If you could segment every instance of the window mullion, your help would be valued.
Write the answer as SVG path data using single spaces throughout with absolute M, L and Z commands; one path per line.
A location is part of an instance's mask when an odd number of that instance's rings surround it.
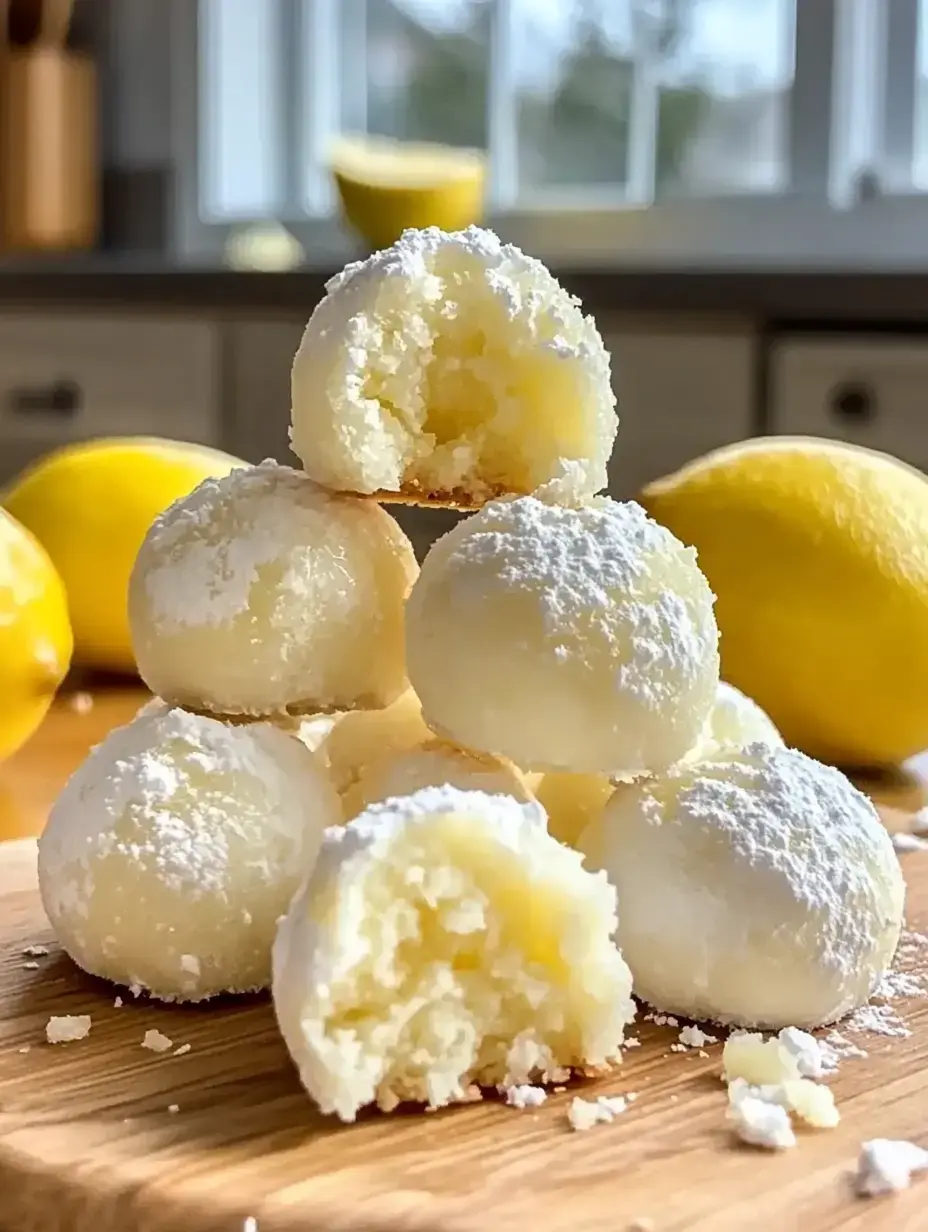
M 842 0 L 817 0 L 813 3 L 796 0 L 794 36 L 795 55 L 793 84 L 788 96 L 787 129 L 787 190 L 793 193 L 827 199 L 831 186 L 831 170 L 834 162 L 837 132 L 840 124 L 839 113 L 842 103 L 835 91 L 838 50 L 838 6 Z
M 882 0 L 839 0 L 836 22 L 834 100 L 835 131 L 831 172 L 831 198 L 836 205 L 854 205 L 867 191 L 866 180 L 878 180 L 882 153 L 884 90 L 886 63 L 886 10 Z
M 518 156 L 517 85 L 514 54 L 515 16 L 513 0 L 495 0 L 492 15 L 490 39 L 489 80 L 487 107 L 488 118 L 489 178 L 488 205 L 496 212 L 515 207 L 519 189 Z
M 884 0 L 886 11 L 885 69 L 880 173 L 882 190 L 891 192 L 912 189 L 915 162 L 918 65 L 919 0 Z
M 334 196 L 328 166 L 331 141 L 340 129 L 341 48 L 339 0 L 300 0 L 300 37 L 294 40 L 295 56 L 292 60 L 295 96 L 300 99 L 297 138 L 291 148 L 295 174 L 300 184 L 299 194 L 302 211 L 313 216 L 325 216 L 333 210 Z
M 659 88 L 654 56 L 650 47 L 646 47 L 635 57 L 629 119 L 627 183 L 627 199 L 632 203 L 642 205 L 650 204 L 654 201 L 657 155 L 657 134 L 659 119 Z

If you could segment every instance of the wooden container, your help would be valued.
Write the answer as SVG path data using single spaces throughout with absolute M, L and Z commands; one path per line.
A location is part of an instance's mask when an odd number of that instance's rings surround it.
M 25 47 L 5 48 L 0 54 L 0 247 L 8 251 L 83 250 L 95 246 L 99 227 L 99 172 L 95 67 L 89 58 L 54 43 L 40 41 Z

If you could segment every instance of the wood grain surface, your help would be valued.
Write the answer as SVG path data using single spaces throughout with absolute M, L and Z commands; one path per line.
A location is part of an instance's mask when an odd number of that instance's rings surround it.
M 854 1198 L 849 1180 L 862 1140 L 879 1136 L 908 1138 L 928 1146 L 928 997 L 893 1003 L 912 1034 L 904 1038 L 854 1035 L 868 1057 L 844 1060 L 833 1085 L 843 1119 L 836 1131 L 804 1132 L 797 1149 L 774 1155 L 735 1144 L 726 1126 L 719 1044 L 707 1056 L 669 1051 L 678 1032 L 643 1021 L 635 1029 L 642 1042 L 612 1079 L 575 1086 L 581 1094 L 638 1092 L 637 1101 L 612 1124 L 574 1134 L 565 1117 L 573 1089 L 554 1095 L 537 1111 L 516 1111 L 495 1100 L 433 1114 L 372 1115 L 347 1128 L 317 1114 L 298 1084 L 265 998 L 230 1000 L 203 1008 L 157 1006 L 81 974 L 56 947 L 36 895 L 33 842 L 0 844 L 0 1228 L 7 1232 L 473 1232 L 531 1227 L 532 1232 L 617 1232 L 637 1226 L 660 1232 L 819 1232 L 856 1229 L 924 1232 L 928 1225 L 928 1179 L 893 1197 L 869 1200 Z M 28 786 L 29 767 L 51 767 L 51 788 L 32 784 L 33 817 L 107 722 L 129 717 L 140 696 L 108 696 L 82 716 L 63 703 L 29 753 L 16 765 L 17 790 Z M 925 797 L 915 777 L 902 775 L 877 787 L 891 828 L 904 826 Z M 928 933 L 928 852 L 902 855 L 909 888 L 909 926 Z M 83 1042 L 51 1046 L 43 1038 L 50 1014 L 91 1014 L 93 1030 Z M 174 1040 L 175 1050 L 158 1055 L 141 1047 L 148 1028 L 156 1028 Z M 47 944 L 49 955 L 30 958 L 23 950 Z

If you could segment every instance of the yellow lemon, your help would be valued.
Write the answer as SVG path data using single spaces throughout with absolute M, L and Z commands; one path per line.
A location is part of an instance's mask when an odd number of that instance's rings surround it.
M 699 563 L 716 594 L 723 677 L 765 708 L 787 742 L 818 758 L 847 765 L 895 764 L 928 746 L 928 484 L 921 473 L 888 456 L 858 447 L 815 438 L 762 438 L 719 450 L 646 487 L 640 499 L 650 514 L 698 550 Z
M 482 217 L 486 161 L 483 152 L 435 144 L 407 142 L 368 136 L 343 136 L 332 147 L 330 162 L 346 218 L 374 248 L 384 248 L 396 241 L 405 229 L 435 226 L 453 232 L 479 221 Z
M 137 552 L 155 516 L 206 478 L 223 475 L 243 463 L 224 453 L 198 445 L 147 438 L 107 438 L 67 446 L 38 461 L 0 494 L 0 503 L 36 536 L 50 555 L 66 586 L 75 641 L 75 659 L 85 665 L 119 671 L 135 670 L 127 614 L 128 581 Z
M 72 649 L 72 639 L 65 588 L 50 558 L 37 540 L 11 516 L 0 510 L 0 760 L 14 752 L 38 727 L 68 670 Z

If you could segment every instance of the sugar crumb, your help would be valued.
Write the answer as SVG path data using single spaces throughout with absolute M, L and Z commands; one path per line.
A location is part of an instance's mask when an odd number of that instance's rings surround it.
M 813 1079 L 821 1077 L 828 1068 L 828 1057 L 818 1040 L 808 1032 L 796 1027 L 787 1027 L 780 1030 L 777 1037 L 778 1042 L 789 1054 L 795 1063 L 800 1076 Z
M 896 832 L 891 836 L 894 849 L 900 853 L 923 851 L 928 850 L 928 841 L 914 834 L 905 832 Z
M 90 1015 L 63 1015 L 49 1017 L 45 1030 L 47 1042 L 53 1044 L 78 1041 L 87 1037 L 90 1033 L 92 1022 Z
M 21 1054 L 26 1054 L 30 1052 L 31 1046 L 27 1044 L 19 1048 L 18 1051 Z
M 174 1050 L 173 1056 L 180 1056 L 185 1055 L 191 1051 L 192 1045 L 189 1043 L 185 1043 Z
M 541 1087 L 527 1084 L 509 1085 L 504 1090 L 506 1104 L 517 1109 L 523 1109 L 539 1107 L 547 1098 L 547 1092 Z
M 567 1111 L 567 1117 L 572 1129 L 579 1132 L 587 1130 L 599 1124 L 611 1123 L 618 1116 L 626 1111 L 628 1101 L 623 1096 L 600 1096 L 594 1101 L 586 1100 L 580 1097 L 574 1097 Z
M 22 952 L 24 956 L 34 958 L 44 957 L 49 955 L 50 951 L 48 947 L 43 945 L 29 945 L 23 948 Z
M 156 1029 L 150 1029 L 145 1032 L 141 1046 L 156 1053 L 163 1053 L 173 1048 L 173 1040 L 168 1037 Z
M 728 1112 L 728 1118 L 737 1137 L 747 1144 L 771 1150 L 781 1150 L 796 1146 L 796 1139 L 787 1109 L 754 1095 L 746 1095 L 730 1105 Z
M 868 1033 L 895 1038 L 904 1038 L 910 1036 L 911 1032 L 904 1024 L 894 1009 L 887 1005 L 864 1005 L 857 1010 L 842 1024 L 845 1031 L 856 1033 Z
M 708 1044 L 718 1043 L 718 1037 L 704 1032 L 697 1025 L 687 1025 L 682 1028 L 679 1034 L 679 1042 L 686 1047 L 701 1048 Z
M 133 998 L 138 999 L 142 994 L 144 990 L 142 986 L 138 983 L 134 983 L 129 986 L 129 992 Z
M 258 1223 L 254 1216 L 247 1216 L 244 1222 L 242 1232 L 258 1232 Z
M 114 1008 L 121 1008 L 124 1004 L 121 996 L 116 996 L 114 1002 Z
M 868 1197 L 894 1192 L 907 1188 L 910 1184 L 913 1173 L 928 1170 L 928 1152 L 911 1142 L 903 1140 L 875 1139 L 864 1143 L 859 1154 L 855 1179 L 855 1190 L 859 1196 Z
M 167 1109 L 168 1113 L 172 1115 L 177 1114 L 180 1109 L 178 1104 L 174 1103 L 169 1105 Z
M 39 970 L 39 963 L 36 961 L 27 961 L 22 964 L 22 968 L 25 970 Z

